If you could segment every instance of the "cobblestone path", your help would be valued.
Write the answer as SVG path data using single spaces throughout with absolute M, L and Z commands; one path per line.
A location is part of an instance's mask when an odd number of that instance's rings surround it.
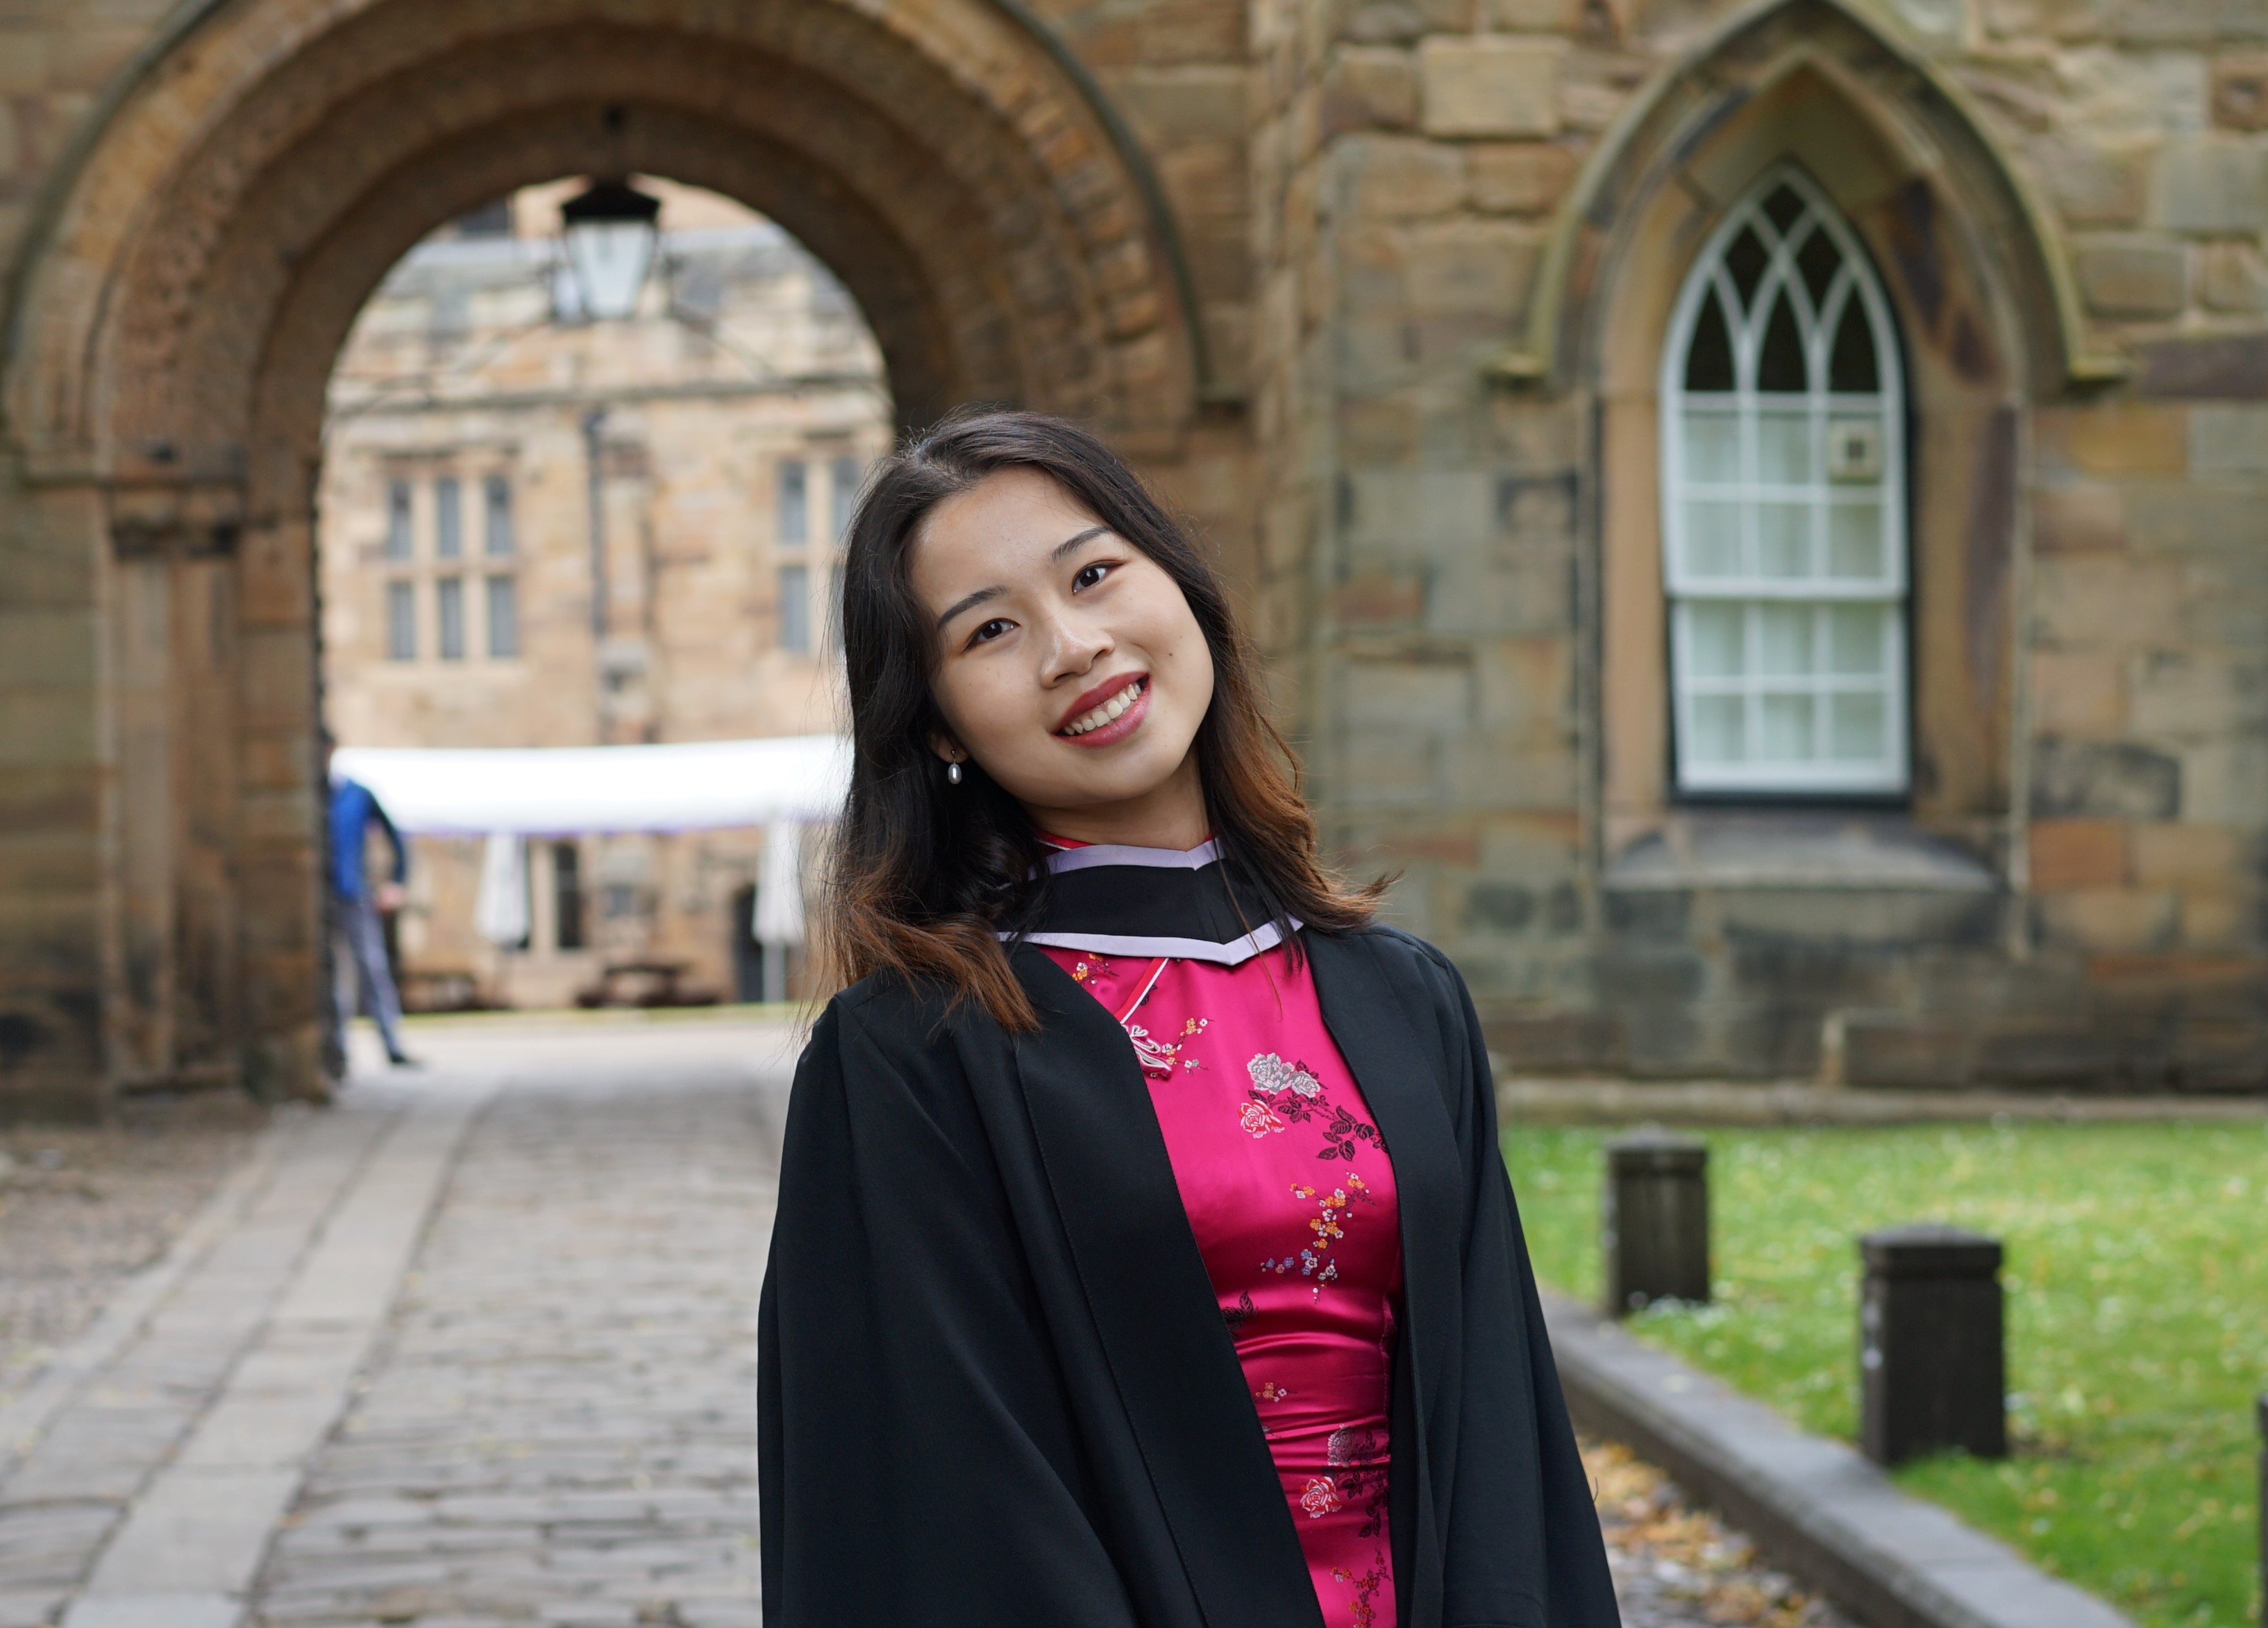
M 130 1283 L 23 1400 L 0 1407 L 0 1628 L 496 1628 L 738 1627 L 759 1623 L 755 1491 L 755 1321 L 789 1069 L 785 1029 L 717 1024 L 475 1028 L 419 1037 L 436 1065 L 422 1076 L 362 1080 L 329 1113 L 292 1116 L 269 1131 L 159 1264 Z M 1673 1493 L 1625 1458 L 1594 1462 L 1634 1628 L 1699 1628 L 1705 1623 L 1810 1628 L 1830 1620 L 1748 1563 L 1736 1537 L 1679 1514 Z
M 472 1132 L 360 1394 L 320 1456 L 256 1590 L 256 1619 L 267 1625 L 541 1622 L 582 1628 L 649 1623 L 725 1628 L 757 1624 L 754 1315 L 771 1200 L 770 1145 L 745 1075 L 681 1067 L 658 1079 L 622 1075 L 504 1089 Z

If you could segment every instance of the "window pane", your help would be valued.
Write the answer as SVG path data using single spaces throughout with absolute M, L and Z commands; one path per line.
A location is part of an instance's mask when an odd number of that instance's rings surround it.
M 779 465 L 778 505 L 778 541 L 791 546 L 806 541 L 808 530 L 807 468 L 802 461 L 788 460 Z
M 1845 694 L 1831 697 L 1830 755 L 1840 761 L 1879 762 L 1887 753 L 1886 709 L 1883 696 L 1877 693 Z
M 1874 503 L 1835 504 L 1829 509 L 1829 571 L 1834 577 L 1873 580 L 1883 576 L 1883 539 L 1881 505 Z
M 445 660 L 462 660 L 465 654 L 464 598 L 462 578 L 444 577 L 436 582 L 437 649 L 439 658 Z
M 508 575 L 490 575 L 485 583 L 488 654 L 493 659 L 513 659 L 519 654 L 519 638 L 515 577 Z
M 1751 306 L 1759 283 L 1768 262 L 1768 253 L 1753 230 L 1743 228 L 1734 238 L 1724 254 L 1723 262 L 1737 290 L 1743 306 Z
M 778 573 L 778 645 L 783 650 L 797 653 L 807 653 L 811 646 L 808 567 L 799 564 L 781 567 Z
M 1761 577 L 1778 579 L 1801 578 L 1811 575 L 1810 542 L 1812 508 L 1808 501 L 1791 502 L 1759 502 L 1756 506 L 1757 534 L 1757 571 Z
M 1757 424 L 1758 478 L 1766 483 L 1804 484 L 1815 480 L 1811 419 L 1808 413 L 1766 412 L 1759 415 Z
M 1700 601 L 1686 605 L 1687 659 L 1690 674 L 1697 678 L 1735 678 L 1748 670 L 1744 649 L 1746 608 L 1737 603 Z
M 579 850 L 575 843 L 563 840 L 551 845 L 555 893 L 555 944 L 560 951 L 585 948 L 585 895 L 580 879 Z
M 1784 183 L 1772 189 L 1763 205 L 1764 214 L 1783 234 L 1786 233 L 1796 220 L 1803 214 L 1805 206 L 1800 195 L 1790 187 Z
M 1759 608 L 1760 673 L 1774 677 L 1805 676 L 1814 670 L 1813 642 L 1814 608 L 1810 605 L 1767 603 Z
M 1795 260 L 1815 313 L 1824 307 L 1836 272 L 1841 268 L 1841 255 L 1828 231 L 1815 225 L 1796 254 Z
M 1841 676 L 1874 676 L 1882 674 L 1886 670 L 1885 630 L 1893 608 L 1884 605 L 1838 605 L 1828 608 L 1829 671 Z
M 1719 300 L 1712 291 L 1703 297 L 1688 351 L 1684 388 L 1695 392 L 1732 393 L 1736 387 L 1733 347 Z
M 838 541 L 847 538 L 861 482 L 861 465 L 856 458 L 843 457 L 834 460 L 832 466 L 832 505 L 835 534 Z
M 1686 481 L 1697 483 L 1734 483 L 1742 479 L 1739 444 L 1739 417 L 1731 412 L 1688 410 L 1684 417 L 1683 475 Z
M 515 549 L 511 486 L 507 477 L 492 474 L 484 481 L 485 551 L 491 556 L 509 556 Z
M 462 551 L 462 537 L 460 483 L 453 477 L 442 477 L 435 483 L 436 519 L 436 552 L 438 558 L 452 559 L 460 557 Z
M 1742 573 L 1739 504 L 1729 501 L 1688 501 L 1684 506 L 1684 571 L 1695 578 L 1734 577 Z
M 416 651 L 414 585 L 406 581 L 395 581 L 387 584 L 387 655 L 391 660 L 414 660 Z
M 1766 695 L 1761 699 L 1762 757 L 1782 762 L 1805 762 L 1815 756 L 1813 732 L 1814 700 L 1810 695 Z
M 1793 302 L 1783 294 L 1774 300 L 1758 357 L 1756 387 L 1761 392 L 1801 394 L 1808 388 L 1808 372 L 1801 336 L 1794 317 Z
M 1845 302 L 1830 357 L 1830 388 L 1836 393 L 1869 394 L 1880 388 L 1874 338 L 1855 287 Z
M 413 554 L 413 527 L 412 490 L 409 483 L 402 479 L 389 482 L 387 495 L 387 528 L 385 548 L 386 558 L 395 560 L 408 560 Z
M 1739 696 L 1706 695 L 1694 697 L 1690 708 L 1690 738 L 1687 744 L 1690 755 L 1696 762 L 1712 764 L 1738 763 L 1746 758 L 1744 699 Z

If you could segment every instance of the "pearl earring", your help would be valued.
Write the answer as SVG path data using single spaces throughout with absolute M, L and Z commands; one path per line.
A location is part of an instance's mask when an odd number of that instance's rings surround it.
M 946 777 L 950 784 L 956 785 L 961 784 L 963 777 L 961 762 L 956 759 L 948 762 Z

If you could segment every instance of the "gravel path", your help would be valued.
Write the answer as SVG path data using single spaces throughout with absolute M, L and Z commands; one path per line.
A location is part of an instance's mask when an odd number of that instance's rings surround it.
M 25 1125 L 0 1128 L 0 1407 L 20 1393 L 56 1350 L 84 1329 L 119 1281 L 154 1259 L 242 1155 L 266 1119 L 266 1111 L 235 1092 L 210 1092 L 181 1097 L 136 1100 L 124 1103 L 114 1123 L 99 1128 Z
M 1582 1452 L 1594 1486 L 1626 1628 L 1852 1628 L 1848 1619 L 1760 1563 L 1747 1538 L 1687 1502 L 1681 1490 L 1659 1470 L 1617 1444 L 1584 1440 Z

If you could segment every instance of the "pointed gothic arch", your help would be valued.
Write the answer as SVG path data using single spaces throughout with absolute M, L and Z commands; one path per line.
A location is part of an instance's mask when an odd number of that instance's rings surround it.
M 1578 385 L 1597 362 L 1596 340 L 1614 264 L 1633 252 L 1633 225 L 1663 188 L 1690 180 L 1690 161 L 1760 106 L 1787 99 L 1792 85 L 1837 102 L 1839 115 L 1889 162 L 1903 190 L 1916 254 L 1955 252 L 1995 270 L 1996 317 L 2022 351 L 2031 394 L 2043 399 L 2072 386 L 2102 385 L 2125 376 L 2125 360 L 2092 343 L 2064 243 L 2047 208 L 2021 172 L 2006 159 L 1962 91 L 1921 54 L 1906 48 L 1850 0 L 1763 0 L 1742 10 L 1646 83 L 1591 151 L 1561 205 L 1546 243 L 1523 329 L 1505 365 L 1509 373 L 1564 387 Z M 1951 231 L 1967 239 L 1956 245 L 1934 239 Z

